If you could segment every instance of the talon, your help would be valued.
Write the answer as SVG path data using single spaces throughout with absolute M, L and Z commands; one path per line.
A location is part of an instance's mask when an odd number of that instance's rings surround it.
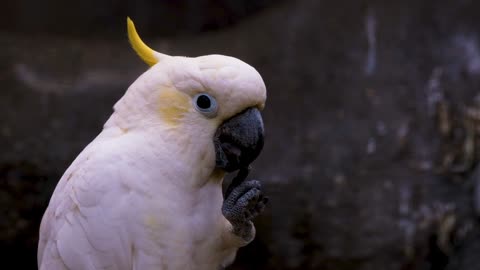
M 225 193 L 225 197 L 228 197 L 233 190 L 241 184 L 244 183 L 244 182 L 248 175 L 251 169 L 250 165 L 246 168 L 242 168 L 238 171 L 237 175 L 233 178 L 230 184 L 227 188 Z
M 255 180 L 241 182 L 239 185 L 235 186 L 225 194 L 225 200 L 222 208 L 222 212 L 226 219 L 230 221 L 234 228 L 233 233 L 245 239 L 250 239 L 253 224 L 251 220 L 258 216 L 265 208 L 265 207 L 269 199 L 262 194 L 260 182 Z
M 249 220 L 251 218 L 252 214 L 250 211 L 246 210 L 245 212 L 245 216 L 244 214 L 246 220 Z
M 269 197 L 264 196 L 262 200 L 262 202 L 265 206 L 269 201 Z

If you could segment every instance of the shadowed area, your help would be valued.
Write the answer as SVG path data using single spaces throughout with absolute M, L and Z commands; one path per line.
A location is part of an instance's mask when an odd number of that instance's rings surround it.
M 147 68 L 129 47 L 125 31 L 126 14 L 134 18 L 138 30 L 153 49 L 173 55 L 195 56 L 216 53 L 237 57 L 255 67 L 264 78 L 268 92 L 267 105 L 262 113 L 265 125 L 265 145 L 249 176 L 260 180 L 270 201 L 266 211 L 256 219 L 257 236 L 253 243 L 241 249 L 234 264 L 227 269 L 321 269 L 325 270 L 412 269 L 479 269 L 478 221 L 480 185 L 478 140 L 480 115 L 480 16 L 480 2 L 466 0 L 458 1 L 346 1 L 217 1 L 111 1 L 105 2 L 85 1 L 72 6 L 52 0 L 45 4 L 23 0 L 5 4 L 6 15 L 0 21 L 0 80 L 2 84 L 0 100 L 0 208 L 3 212 L 0 221 L 0 248 L 5 268 L 35 269 L 38 224 L 56 182 L 78 153 L 98 134 L 116 102 L 132 82 Z

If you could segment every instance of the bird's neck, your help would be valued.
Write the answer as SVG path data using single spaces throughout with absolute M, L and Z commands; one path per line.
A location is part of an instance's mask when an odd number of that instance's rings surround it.
M 178 130 L 170 128 L 153 127 L 141 129 L 130 129 L 124 125 L 121 118 L 112 116 L 105 125 L 102 136 L 120 141 L 122 145 L 129 145 L 118 151 L 125 151 L 127 156 L 131 156 L 136 165 L 136 169 L 148 174 L 155 182 L 155 178 L 161 177 L 182 188 L 197 188 L 203 185 L 213 182 L 217 182 L 221 184 L 225 173 L 221 170 L 215 168 L 215 152 L 213 142 L 214 140 L 203 134 L 194 134 L 190 132 L 179 132 Z

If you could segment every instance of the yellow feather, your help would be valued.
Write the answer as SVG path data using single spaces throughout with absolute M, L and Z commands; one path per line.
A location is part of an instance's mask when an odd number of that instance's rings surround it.
M 166 123 L 174 126 L 178 125 L 180 121 L 186 113 L 190 110 L 191 106 L 190 98 L 186 94 L 176 90 L 169 87 L 166 87 L 160 91 L 160 104 L 159 111 L 162 118 Z
M 150 48 L 142 41 L 137 32 L 133 22 L 128 16 L 127 18 L 127 25 L 128 37 L 132 47 L 144 62 L 151 66 L 155 65 L 158 61 L 158 60 L 155 56 L 155 51 Z

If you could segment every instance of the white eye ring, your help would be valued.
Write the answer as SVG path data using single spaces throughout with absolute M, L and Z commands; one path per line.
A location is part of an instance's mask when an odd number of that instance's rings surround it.
M 193 99 L 193 102 L 195 109 L 204 115 L 209 118 L 213 118 L 217 115 L 218 107 L 217 103 L 214 97 L 206 93 L 200 93 L 196 95 L 195 95 Z

